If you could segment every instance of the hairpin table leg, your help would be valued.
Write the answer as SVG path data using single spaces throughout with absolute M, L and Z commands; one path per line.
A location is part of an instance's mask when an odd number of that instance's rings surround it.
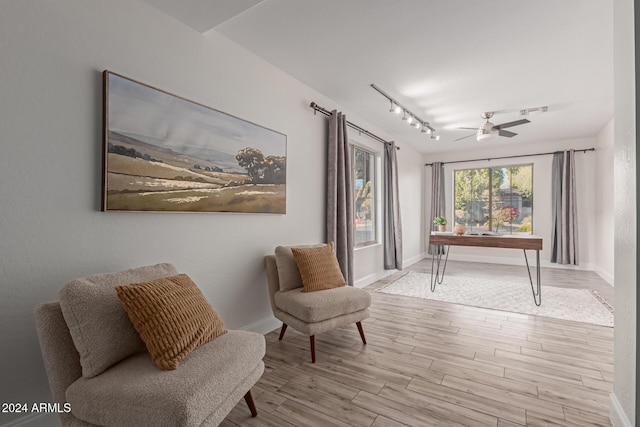
M 531 274 L 530 267 L 528 261 L 526 250 L 523 249 L 526 264 L 530 282 L 532 292 L 534 301 L 537 307 L 541 305 L 541 284 L 540 261 L 540 251 L 536 249 L 536 284 L 534 290 L 534 285 Z

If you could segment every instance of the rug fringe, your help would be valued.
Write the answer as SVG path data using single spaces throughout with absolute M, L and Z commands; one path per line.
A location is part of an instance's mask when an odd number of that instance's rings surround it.
M 589 291 L 595 299 L 599 301 L 607 310 L 613 314 L 614 310 L 613 306 L 608 303 L 596 290 L 589 290 Z
M 397 282 L 399 280 L 403 278 L 412 273 L 413 272 L 409 270 L 404 274 L 384 285 L 374 290 L 374 292 L 380 292 L 385 289 Z

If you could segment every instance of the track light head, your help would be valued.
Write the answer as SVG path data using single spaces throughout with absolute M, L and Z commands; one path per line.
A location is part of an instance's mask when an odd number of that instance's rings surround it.
M 420 129 L 422 133 L 426 133 L 428 135 L 432 135 L 432 139 L 436 139 L 433 135 L 435 129 L 429 125 L 429 123 L 423 120 L 396 100 L 374 84 L 370 84 L 371 87 L 382 95 L 390 102 L 389 112 L 392 113 L 398 114 L 402 113 L 402 120 L 406 123 L 415 128 Z

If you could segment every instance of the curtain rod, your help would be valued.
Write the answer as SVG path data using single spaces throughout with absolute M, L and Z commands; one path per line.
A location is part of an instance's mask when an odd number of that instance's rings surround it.
M 554 155 L 552 154 L 563 152 L 561 151 L 555 151 L 557 152 L 552 152 L 532 154 L 518 155 L 498 157 L 477 159 L 462 160 L 458 161 L 446 162 L 442 162 L 442 164 L 457 163 L 462 163 L 478 161 L 484 160 L 488 161 L 502 159 L 517 158 L 548 155 Z M 578 149 L 573 151 L 577 152 L 581 152 L 586 153 L 586 152 L 595 151 L 595 148 L 589 148 L 587 149 Z M 428 163 L 424 166 L 432 166 L 434 163 Z
M 386 145 L 391 143 L 378 136 L 355 124 L 347 120 L 347 125 L 352 128 L 356 130 L 360 133 L 365 135 L 381 143 Z M 331 112 L 311 101 L 310 106 L 314 110 L 314 114 L 318 111 L 326 116 L 330 116 Z M 401 147 L 396 147 L 397 151 Z

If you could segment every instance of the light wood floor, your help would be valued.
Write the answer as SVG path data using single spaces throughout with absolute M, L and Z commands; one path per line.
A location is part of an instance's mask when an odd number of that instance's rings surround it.
M 222 423 L 224 427 L 235 426 L 371 426 L 375 427 L 464 425 L 471 426 L 610 426 L 608 400 L 612 388 L 613 366 L 613 328 L 384 294 L 373 291 L 403 273 L 397 273 L 367 288 L 372 292 L 371 317 L 362 322 L 368 344 L 363 346 L 355 325 L 316 336 L 317 363 L 310 364 L 309 338 L 289 328 L 283 341 L 278 341 L 279 330 L 266 334 L 265 374 L 252 390 L 259 414 L 253 419 L 243 399 Z M 542 269 L 543 285 L 596 289 L 613 306 L 613 289 L 593 272 L 552 269 Z M 487 265 L 451 261 L 446 272 L 453 274 L 527 275 L 524 267 Z M 430 261 L 423 261 L 408 268 L 415 271 L 430 272 Z

